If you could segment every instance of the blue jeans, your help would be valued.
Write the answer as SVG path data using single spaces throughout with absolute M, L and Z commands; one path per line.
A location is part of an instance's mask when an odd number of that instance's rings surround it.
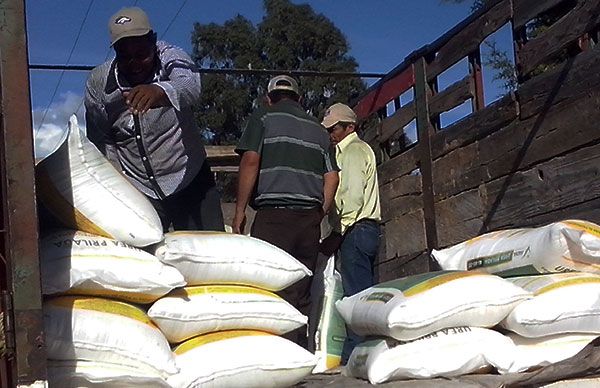
M 345 234 L 339 250 L 340 258 L 340 270 L 344 292 L 344 296 L 351 296 L 370 287 L 374 284 L 374 264 L 378 251 L 381 236 L 379 223 L 371 220 L 361 220 L 354 224 Z M 351 353 L 355 346 L 362 342 L 363 338 L 354 333 L 347 326 L 347 336 L 342 353 L 342 364 L 346 364 Z

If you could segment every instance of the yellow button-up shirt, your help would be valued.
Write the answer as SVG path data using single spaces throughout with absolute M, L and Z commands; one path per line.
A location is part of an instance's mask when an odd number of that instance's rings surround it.
M 333 229 L 343 234 L 357 221 L 363 219 L 381 220 L 379 193 L 376 166 L 376 161 L 374 153 L 369 145 L 360 139 L 356 133 L 352 132 L 336 145 L 336 158 L 340 171 L 340 182 L 335 197 L 335 208 L 330 217 L 330 222 Z

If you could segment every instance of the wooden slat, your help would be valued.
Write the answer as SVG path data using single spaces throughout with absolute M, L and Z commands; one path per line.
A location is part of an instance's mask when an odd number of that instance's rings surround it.
M 385 247 L 387 259 L 391 259 L 395 257 L 402 256 L 426 250 L 427 246 L 425 232 L 424 215 L 422 210 L 420 209 L 392 220 L 385 224 L 386 232 Z
M 474 113 L 468 116 L 462 120 L 447 127 L 442 131 L 437 132 L 432 140 L 432 154 L 435 160 L 453 150 L 471 143 L 485 137 L 513 121 L 517 118 L 519 112 L 515 94 L 510 93 L 482 110 Z
M 451 85 L 439 93 L 434 95 L 430 99 L 429 109 L 431 118 L 442 113 L 450 110 L 458 106 L 467 100 L 474 97 L 474 79 L 470 75 Z
M 515 30 L 525 26 L 530 21 L 542 13 L 568 0 L 546 0 L 542 1 L 536 0 L 513 0 L 513 10 L 514 14 L 513 19 L 513 27 Z
M 417 274 L 424 273 L 429 271 L 429 262 L 428 264 L 429 255 L 425 252 L 421 252 L 397 258 L 379 264 L 375 267 L 375 271 L 377 279 L 377 283 L 379 283 L 404 277 Z
M 411 102 L 402 107 L 393 114 L 393 115 L 386 118 L 382 122 L 381 133 L 379 139 L 380 142 L 385 142 L 395 134 L 399 132 L 415 118 L 416 112 L 414 101 Z
M 473 189 L 447 199 L 436 203 L 436 208 L 439 243 L 440 247 L 445 247 L 462 242 L 479 234 L 483 224 L 483 203 L 478 189 Z
M 378 174 L 379 184 L 382 185 L 392 181 L 399 176 L 407 174 L 414 170 L 418 167 L 418 152 L 416 148 L 412 148 L 396 156 L 388 161 L 385 162 L 378 166 Z
M 421 195 L 406 195 L 394 198 L 386 202 L 381 202 L 381 207 L 382 221 L 387 222 L 413 212 L 419 209 L 422 209 L 423 201 Z
M 391 200 L 397 197 L 408 195 L 420 195 L 422 191 L 421 175 L 403 175 L 392 181 L 382 185 L 380 185 L 380 191 L 381 201 L 383 202 Z
M 520 225 L 523 221 L 541 214 L 566 208 L 600 198 L 600 143 L 561 156 L 537 165 L 533 168 L 486 184 L 482 191 L 485 202 L 486 216 L 488 229 L 495 229 Z
M 512 4 L 510 0 L 506 0 L 499 3 L 493 7 L 483 15 L 461 30 L 448 41 L 438 52 L 435 58 L 429 65 L 427 69 L 428 80 L 432 80 L 444 71 L 472 52 L 478 49 L 478 47 L 485 38 L 510 21 L 512 14 Z
M 600 3 L 596 0 L 581 0 L 575 8 L 558 21 L 551 26 L 540 36 L 526 43 L 518 52 L 519 62 L 518 68 L 521 76 L 527 75 L 539 65 L 551 58 L 586 33 L 596 28 L 600 23 Z
M 407 68 L 392 78 L 383 82 L 379 87 L 367 93 L 353 108 L 359 119 L 362 120 L 368 117 L 368 116 L 386 106 L 388 103 L 408 90 L 414 85 L 414 74 L 412 66 L 411 64 Z

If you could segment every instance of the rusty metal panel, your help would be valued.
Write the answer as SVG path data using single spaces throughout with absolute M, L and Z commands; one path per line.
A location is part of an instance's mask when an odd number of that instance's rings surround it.
M 2 150 L 1 171 L 2 203 L 4 231 L 2 232 L 3 248 L 2 256 L 6 258 L 8 263 L 8 290 L 11 297 L 13 310 L 10 318 L 14 328 L 14 341 L 15 349 L 12 369 L 14 374 L 12 383 L 16 385 L 24 385 L 46 380 L 46 355 L 43 335 L 42 302 L 41 298 L 38 247 L 38 227 L 35 203 L 34 164 L 26 34 L 25 27 L 25 5 L 23 0 L 0 0 L 0 95 L 1 109 L 0 134 Z

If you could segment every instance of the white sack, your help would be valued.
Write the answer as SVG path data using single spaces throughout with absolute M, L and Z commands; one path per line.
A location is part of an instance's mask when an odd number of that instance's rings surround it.
M 430 378 L 442 376 L 447 377 L 459 376 L 477 371 L 488 366 L 505 368 L 510 365 L 514 347 L 511 341 L 500 333 L 488 329 L 464 327 L 444 329 L 408 342 L 403 342 L 390 339 L 377 339 L 364 342 L 353 350 L 344 373 L 351 376 L 369 380 L 373 385 L 393 380 Z
M 444 270 L 477 270 L 507 276 L 532 275 L 544 273 L 550 273 L 576 271 L 600 273 L 600 226 L 590 222 L 578 220 L 567 220 L 536 228 L 512 229 L 493 232 L 485 234 L 446 249 L 432 251 L 433 256 Z
M 506 279 L 517 285 L 533 293 L 534 297 L 518 305 L 506 318 L 502 323 L 502 327 L 526 337 L 537 337 L 565 333 L 595 333 L 600 334 L 600 275 L 581 273 L 565 273 L 563 274 L 550 274 Z
M 178 270 L 161 262 L 153 255 L 140 249 L 112 239 L 79 231 L 61 230 L 49 234 L 40 240 L 40 257 L 43 294 L 47 295 L 63 293 L 109 297 L 136 303 L 150 303 L 177 287 L 185 286 L 185 282 Z
M 38 193 L 44 204 L 66 227 L 112 238 L 136 246 L 146 246 L 162 240 L 162 225 L 157 213 L 147 198 L 140 192 L 118 171 L 114 167 L 86 137 L 81 134 L 75 114 L 70 118 L 68 135 L 65 142 L 53 153 L 37 165 L 36 174 Z
M 252 286 L 272 291 L 278 291 L 283 289 L 303 278 L 312 274 L 309 269 L 293 257 L 283 250 L 262 240 L 248 236 L 221 232 L 189 231 L 178 231 L 165 234 L 164 241 L 157 245 L 155 255 L 162 261 L 179 269 L 189 285 L 222 284 L 235 284 Z
M 86 360 L 109 363 L 144 370 L 151 369 L 154 374 L 165 378 L 177 372 L 172 352 L 166 339 L 141 309 L 123 302 L 98 298 L 65 296 L 47 300 L 43 305 L 45 332 L 48 358 L 60 361 Z
M 255 388 L 288 387 L 293 386 L 310 374 L 316 363 L 314 355 L 296 344 L 284 338 L 262 332 L 241 330 L 218 332 L 196 337 L 183 343 L 174 350 L 180 373 L 172 377 L 167 381 L 175 388 L 214 388 L 218 387 L 227 388 Z
M 535 338 L 526 338 L 510 332 L 507 336 L 513 341 L 515 348 L 513 355 L 513 361 L 508 369 L 498 368 L 500 373 L 521 372 L 545 366 L 573 357 L 598 336 L 597 334 L 564 334 Z
M 344 321 L 335 307 L 335 303 L 343 297 L 343 290 L 341 276 L 335 269 L 335 257 L 333 256 L 326 260 L 324 268 L 319 268 L 314 275 L 311 292 L 312 304 L 311 318 L 310 336 L 314 337 L 315 351 L 318 361 L 312 373 L 320 373 L 336 367 L 340 365 L 342 351 L 346 336 L 346 330 Z
M 529 292 L 497 276 L 483 273 L 460 271 L 440 271 L 411 276 L 379 284 L 352 296 L 344 298 L 336 303 L 336 307 L 348 325 L 359 335 L 380 335 L 402 340 L 411 340 L 444 328 L 464 326 L 485 327 L 492 327 L 505 318 L 514 307 L 532 296 Z
M 279 335 L 286 333 L 307 324 L 307 317 L 303 315 L 295 308 L 279 296 L 271 292 L 247 286 L 223 285 L 213 285 L 209 286 L 193 286 L 178 290 L 155 302 L 149 310 L 148 315 L 157 325 L 171 343 L 177 343 L 198 335 L 216 331 L 240 329 L 250 329 L 264 331 Z

